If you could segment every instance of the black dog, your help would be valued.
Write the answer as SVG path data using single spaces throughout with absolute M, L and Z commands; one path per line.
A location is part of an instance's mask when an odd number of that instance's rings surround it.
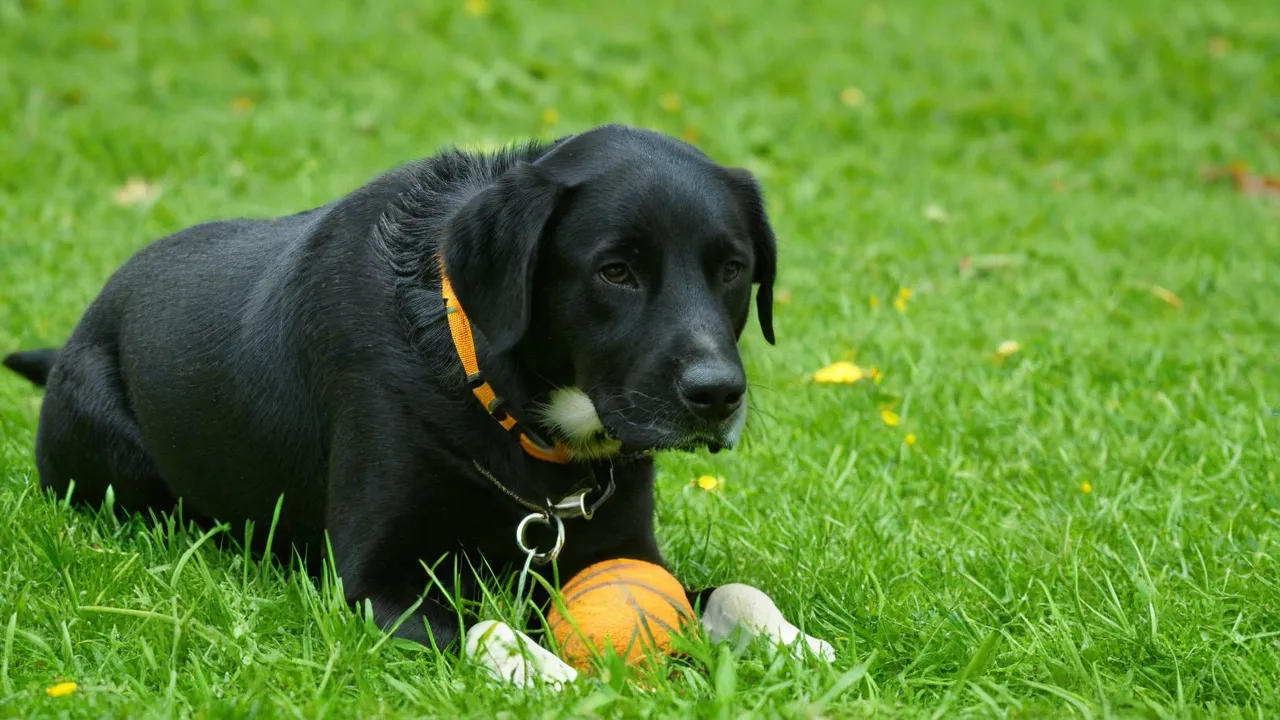
M 494 568 L 517 568 L 525 559 L 514 530 L 523 517 L 542 530 L 521 539 L 542 557 L 554 554 L 557 526 L 565 540 L 557 561 L 563 578 L 598 560 L 627 557 L 662 563 L 653 531 L 653 450 L 734 445 L 744 423 L 746 379 L 736 344 L 748 319 L 753 281 L 759 322 L 769 342 L 777 249 L 757 184 L 746 171 L 721 167 L 695 148 L 655 132 L 608 125 L 574 136 L 485 155 L 451 151 L 396 169 L 324 207 L 277 219 L 208 222 L 179 232 L 142 249 L 110 278 L 63 348 L 13 354 L 4 364 L 46 388 L 35 454 L 42 485 L 82 503 L 99 504 L 111 485 L 117 505 L 127 511 L 171 511 L 181 498 L 185 515 L 267 527 L 283 494 L 276 536 L 314 562 L 324 554 L 324 532 L 351 602 L 371 601 L 378 622 L 388 626 L 422 597 L 430 583 L 424 566 L 451 555 Z M 398 634 L 444 647 L 458 638 L 457 615 L 430 594 Z

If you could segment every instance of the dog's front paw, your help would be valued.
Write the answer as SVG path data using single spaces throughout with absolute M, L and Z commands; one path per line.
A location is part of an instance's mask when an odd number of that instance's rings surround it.
M 743 584 L 728 584 L 720 587 L 711 593 L 703 610 L 701 622 L 712 642 L 731 640 L 749 642 L 760 635 L 785 648 L 796 657 L 803 658 L 807 652 L 827 662 L 835 660 L 835 649 L 826 641 L 807 635 L 786 620 L 771 598 L 756 588 Z
M 490 672 L 497 680 L 524 687 L 533 685 L 537 677 L 545 682 L 558 687 L 575 680 L 578 674 L 575 669 L 525 635 L 504 623 L 495 621 L 484 621 L 472 626 L 467 632 L 464 652 L 466 656 L 478 662 Z

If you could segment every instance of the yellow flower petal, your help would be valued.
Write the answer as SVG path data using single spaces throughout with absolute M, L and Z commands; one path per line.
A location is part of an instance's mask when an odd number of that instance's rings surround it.
M 680 109 L 681 101 L 679 95 L 675 93 L 665 93 L 660 99 L 660 104 L 663 109 L 668 112 L 674 112 Z
M 560 117 L 558 111 L 554 108 L 546 108 L 542 114 L 542 122 L 547 125 L 552 125 L 557 123 Z
M 880 415 L 883 422 L 890 427 L 896 427 L 900 424 L 901 420 L 900 416 L 891 409 L 886 408 L 881 411 Z
M 908 446 L 913 446 L 917 443 L 917 438 L 915 434 L 907 434 L 904 439 Z
M 1089 481 L 1083 481 L 1081 484 L 1081 491 L 1086 494 L 1093 492 L 1093 487 Z
M 873 366 L 868 372 L 869 375 L 873 382 L 878 385 L 880 384 L 883 378 L 883 374 L 878 367 Z
M 720 479 L 714 476 L 708 475 L 703 475 L 696 479 L 696 483 L 702 490 L 711 491 L 716 489 L 723 483 Z
M 900 296 L 894 299 L 893 305 L 896 310 L 900 313 L 905 313 L 907 308 L 907 302 L 905 297 Z
M 67 682 L 59 683 L 47 688 L 46 693 L 51 697 L 61 697 L 75 693 L 78 687 L 76 682 Z
M 1019 352 L 1021 348 L 1021 346 L 1019 342 L 1015 340 L 1006 340 L 999 344 L 996 351 L 997 355 L 1002 358 L 1006 358 Z
M 840 361 L 821 369 L 814 374 L 814 381 L 820 383 L 844 383 L 848 384 L 855 383 L 862 379 L 865 375 L 864 371 L 852 362 Z
M 490 10 L 490 4 L 489 0 L 464 0 L 464 10 L 474 17 L 479 17 L 487 14 Z
M 910 299 L 912 295 L 912 291 L 908 288 L 903 287 L 899 289 L 898 293 L 898 297 L 904 300 Z
M 859 88 L 850 86 L 843 89 L 840 94 L 841 103 L 849 107 L 858 107 L 864 104 L 865 100 L 865 94 Z
M 868 299 L 868 304 L 871 310 L 876 310 L 879 306 L 879 299 L 876 295 L 871 295 Z

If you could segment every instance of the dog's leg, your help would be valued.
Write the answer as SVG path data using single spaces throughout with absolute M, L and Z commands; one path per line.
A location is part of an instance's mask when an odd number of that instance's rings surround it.
M 382 534 L 376 523 L 336 522 L 331 512 L 329 532 L 337 573 L 341 579 L 347 601 L 353 608 L 368 602 L 378 627 L 399 637 L 442 650 L 449 649 L 459 639 L 461 628 L 458 613 L 425 593 L 430 589 L 434 590 L 431 578 L 422 568 L 417 559 L 399 556 L 391 540 Z M 416 609 L 398 625 L 395 624 L 416 604 Z
M 347 595 L 348 602 L 353 606 L 368 599 L 377 625 L 397 637 L 410 640 L 429 647 L 434 646 L 441 650 L 451 648 L 460 635 L 459 619 L 457 613 L 430 597 L 422 597 L 422 590 L 414 592 L 409 586 L 375 583 L 370 585 L 353 584 Z M 393 629 L 396 621 L 421 598 L 421 603 L 414 613 Z M 344 576 L 344 588 L 348 585 Z
M 129 407 L 129 401 L 120 379 L 120 371 L 113 353 L 100 346 L 73 343 L 64 348 L 50 376 L 42 406 L 36 445 L 36 457 L 42 485 L 64 498 L 74 480 L 73 502 L 96 506 L 103 502 L 109 485 L 113 489 L 117 510 L 140 512 L 152 510 L 158 513 L 173 510 L 175 503 L 143 442 L 141 431 Z
M 834 648 L 826 641 L 807 635 L 786 620 L 771 598 L 756 588 L 742 584 L 729 584 L 717 588 L 706 595 L 702 610 L 701 623 L 711 642 L 734 641 L 746 644 L 762 635 L 775 644 L 784 647 L 795 656 L 803 658 L 807 652 L 827 662 L 835 660 Z
M 467 632 L 464 653 L 483 667 L 497 680 L 524 687 L 531 686 L 538 680 L 557 686 L 571 682 L 579 676 L 575 669 L 522 633 L 501 622 L 485 621 L 472 626 Z
M 433 564 L 441 558 L 420 556 L 420 535 L 431 532 L 430 524 L 409 514 L 416 507 L 403 501 L 405 490 L 421 484 L 419 468 L 403 449 L 409 445 L 400 428 L 378 423 L 376 412 L 352 413 L 334 434 L 329 459 L 328 493 L 330 498 L 325 521 L 335 567 L 349 604 L 354 607 L 369 603 L 377 626 L 397 636 L 445 651 L 455 644 L 462 633 L 457 611 L 436 598 L 453 593 L 451 572 L 442 571 L 434 578 L 422 563 Z M 413 607 L 413 612 L 400 623 L 396 624 Z M 436 580 L 446 585 L 436 588 Z

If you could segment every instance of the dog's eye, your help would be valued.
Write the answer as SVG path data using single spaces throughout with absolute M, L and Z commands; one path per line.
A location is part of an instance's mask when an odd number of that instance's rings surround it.
M 634 283 L 634 278 L 629 267 L 623 263 L 613 263 L 603 267 L 599 272 L 600 276 L 607 282 L 617 285 L 629 285 Z
M 723 280 L 725 283 L 729 283 L 737 279 L 744 268 L 742 263 L 735 261 L 730 261 L 724 266 L 723 273 Z

